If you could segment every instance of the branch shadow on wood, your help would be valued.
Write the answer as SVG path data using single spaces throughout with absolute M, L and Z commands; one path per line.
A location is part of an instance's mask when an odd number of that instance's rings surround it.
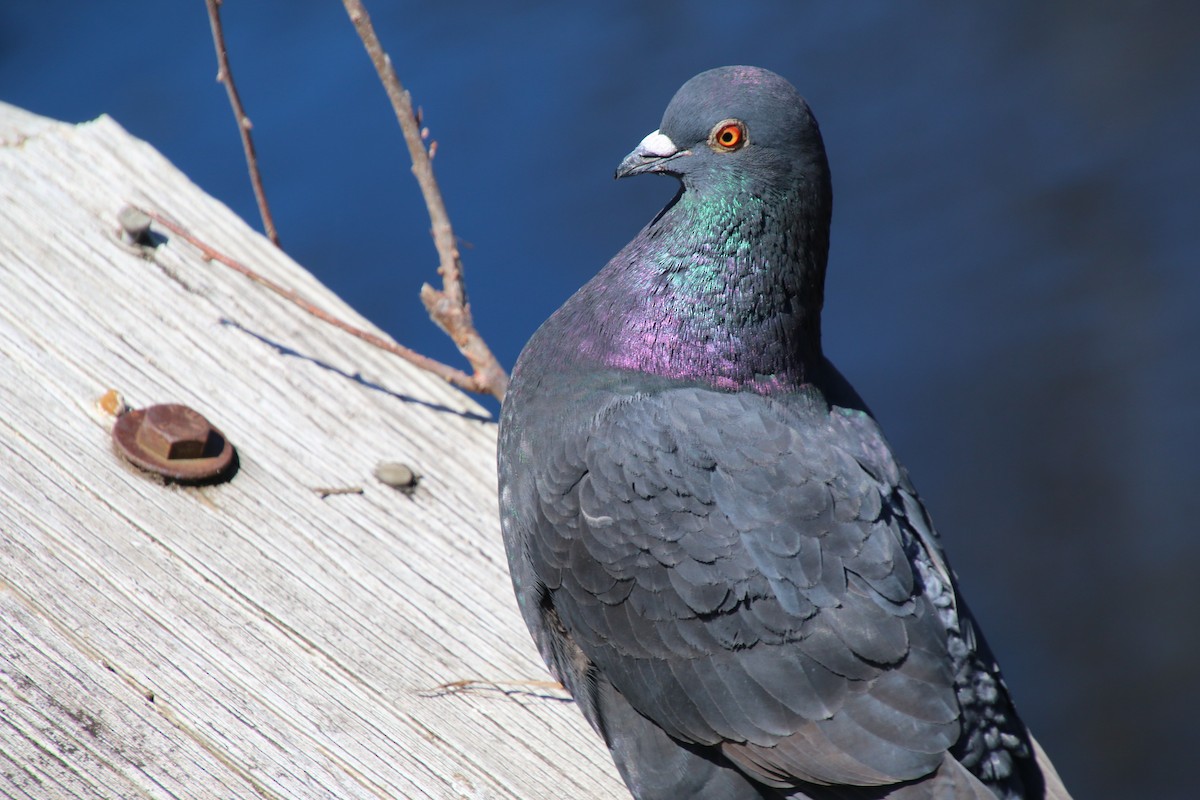
M 438 412 L 453 414 L 467 420 L 496 425 L 496 419 L 490 416 L 467 411 L 463 411 L 398 392 L 378 383 L 366 379 L 359 373 L 352 373 L 273 340 L 248 328 L 236 321 L 224 317 L 219 320 L 221 324 L 235 329 L 253 338 L 277 351 L 281 355 L 299 358 L 354 382 L 366 388 L 383 393 L 397 400 L 422 406 Z

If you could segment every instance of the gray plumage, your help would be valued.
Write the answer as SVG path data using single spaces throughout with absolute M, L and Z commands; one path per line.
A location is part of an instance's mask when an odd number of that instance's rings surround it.
M 799 798 L 1068 797 L 1017 715 L 998 668 L 958 592 L 936 533 L 913 487 L 863 402 L 821 353 L 819 323 L 831 204 L 828 170 L 817 124 L 791 84 L 763 69 L 732 67 L 702 73 L 679 89 L 660 126 L 622 164 L 617 176 L 657 171 L 680 179 L 681 192 L 627 247 L 538 330 L 519 358 L 501 416 L 499 461 L 502 525 L 518 602 L 542 655 L 608 745 L 624 780 L 637 798 Z

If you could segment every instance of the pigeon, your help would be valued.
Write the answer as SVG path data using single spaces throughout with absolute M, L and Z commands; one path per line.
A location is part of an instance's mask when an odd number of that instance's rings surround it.
M 785 78 L 764 69 L 738 66 L 708 70 L 687 81 L 670 100 L 660 124 L 618 166 L 616 178 L 653 173 L 676 178 L 680 190 L 640 233 L 535 332 L 515 365 L 499 424 L 498 471 L 502 531 L 518 605 L 541 655 L 604 741 L 631 794 L 640 800 L 1011 798 L 1070 798 L 1056 772 L 1021 720 L 993 656 L 969 610 L 921 499 L 863 400 L 822 353 L 820 322 L 832 207 L 830 172 L 819 127 L 805 100 Z

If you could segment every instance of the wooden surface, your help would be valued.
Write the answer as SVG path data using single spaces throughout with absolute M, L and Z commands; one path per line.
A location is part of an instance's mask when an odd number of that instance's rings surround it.
M 353 324 L 374 328 L 218 202 L 208 197 L 152 149 L 107 118 L 76 126 L 49 121 L 0 103 L 0 796 L 30 798 L 618 798 L 626 796 L 603 748 L 572 705 L 540 690 L 431 692 L 452 680 L 546 680 L 512 597 L 497 521 L 494 468 L 495 426 L 471 400 L 443 383 L 325 325 L 177 240 L 167 240 L 148 261 L 117 241 L 117 212 L 130 202 L 165 213 L 207 241 Z M 231 483 L 201 488 L 166 486 L 118 460 L 109 444 L 112 419 L 95 401 L 114 388 L 134 407 L 180 401 L 206 414 L 238 447 L 241 469 Z M 373 479 L 373 468 L 382 460 L 404 461 L 425 476 L 411 499 Z M 413 270 L 413 310 L 432 252 L 395 268 Z M 362 487 L 362 493 L 320 497 L 320 487 Z

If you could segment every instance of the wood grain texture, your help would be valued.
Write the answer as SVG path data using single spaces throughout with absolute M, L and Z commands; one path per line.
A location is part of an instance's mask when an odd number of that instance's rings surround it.
M 108 117 L 75 127 L 0 107 L 0 797 L 436 798 L 625 797 L 605 750 L 572 705 L 543 690 L 431 692 L 439 684 L 462 680 L 543 680 L 547 677 L 514 606 L 496 515 L 493 424 L 473 401 L 437 379 L 330 328 L 181 243 L 167 240 L 149 261 L 117 239 L 117 212 L 129 202 L 165 213 L 213 244 L 355 325 L 377 330 L 281 252 Z M 206 414 L 238 447 L 241 469 L 230 483 L 202 488 L 166 486 L 123 463 L 110 448 L 111 422 L 95 401 L 111 387 L 135 406 L 182 402 Z M 425 476 L 411 498 L 374 480 L 372 470 L 382 460 L 403 461 Z M 313 488 L 360 486 L 364 493 L 321 497 Z M 432 264 L 432 255 L 401 267 L 417 275 Z

